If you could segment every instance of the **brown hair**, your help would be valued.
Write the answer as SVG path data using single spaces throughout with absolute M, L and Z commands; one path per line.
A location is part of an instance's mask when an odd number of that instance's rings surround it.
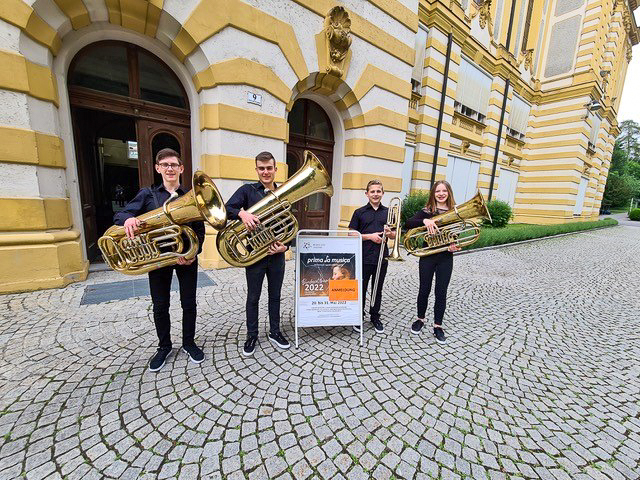
M 381 188 L 384 192 L 384 189 L 381 181 L 377 179 L 372 179 L 374 180 L 370 180 L 367 184 L 366 189 L 367 193 L 372 185 L 380 185 Z
M 351 275 L 350 271 L 346 267 L 337 265 L 334 265 L 333 270 L 338 267 L 340 271 L 343 276 L 343 279 L 347 280 L 351 279 Z
M 448 192 L 448 197 L 446 202 L 448 211 L 454 208 L 455 202 L 451 185 L 447 181 L 443 180 L 439 180 L 434 183 L 430 190 L 429 195 L 425 208 L 428 212 L 432 213 L 436 213 L 437 204 L 435 196 L 435 191 L 437 187 L 441 184 L 445 186 Z
M 178 152 L 170 148 L 164 148 L 159 151 L 156 155 L 155 162 L 157 164 L 162 160 L 166 158 L 175 157 L 178 161 L 181 166 L 183 163 Z
M 258 161 L 265 162 L 267 162 L 273 160 L 273 163 L 275 167 L 276 163 L 275 159 L 271 153 L 266 151 L 262 151 L 255 157 L 256 165 Z

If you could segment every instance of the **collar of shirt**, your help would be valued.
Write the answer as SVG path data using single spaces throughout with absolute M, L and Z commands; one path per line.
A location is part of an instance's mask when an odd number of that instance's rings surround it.
M 381 209 L 382 208 L 388 208 L 381 203 L 379 204 L 377 209 L 374 208 L 370 202 L 369 201 L 365 207 L 372 210 L 377 211 Z
M 263 197 L 266 195 L 269 190 L 260 182 L 255 182 L 257 183 L 252 184 L 253 188 L 259 192 Z M 278 186 L 274 181 L 274 190 L 278 188 Z
M 163 191 L 167 193 L 169 193 L 163 183 L 159 185 L 153 186 L 152 188 L 159 192 Z M 176 191 L 179 195 L 183 195 L 185 192 L 184 187 L 180 184 L 176 190 Z

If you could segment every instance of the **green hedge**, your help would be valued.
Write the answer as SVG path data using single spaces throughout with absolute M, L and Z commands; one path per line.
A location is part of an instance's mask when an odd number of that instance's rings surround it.
M 401 209 L 401 226 L 404 231 L 406 220 L 412 217 L 420 210 L 424 208 L 429 197 L 429 191 L 417 191 L 405 197 L 402 202 Z
M 630 220 L 636 221 L 640 221 L 640 208 L 636 208 L 636 209 L 631 210 L 628 215 Z
M 506 202 L 499 200 L 492 200 L 487 203 L 487 208 L 490 214 L 492 219 L 492 223 L 485 222 L 486 227 L 498 228 L 502 228 L 506 226 L 509 222 L 513 215 L 510 205 Z
M 579 222 L 554 225 L 511 224 L 501 229 L 491 228 L 482 228 L 478 241 L 465 249 L 471 249 L 505 244 L 577 231 L 587 230 L 595 228 L 615 226 L 619 223 L 616 220 L 608 217 L 607 219 L 589 222 Z

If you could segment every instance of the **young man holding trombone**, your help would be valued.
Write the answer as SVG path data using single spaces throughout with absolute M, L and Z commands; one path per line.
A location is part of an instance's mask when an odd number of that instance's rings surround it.
M 362 282 L 363 316 L 369 281 L 375 284 L 375 275 L 379 270 L 376 292 L 373 292 L 373 284 L 369 311 L 370 319 L 376 333 L 384 333 L 384 327 L 380 319 L 380 309 L 383 284 L 387 272 L 389 251 L 386 242 L 388 238 L 394 239 L 396 235 L 388 224 L 389 209 L 380 202 L 384 193 L 383 185 L 380 180 L 375 179 L 368 182 L 366 187 L 365 194 L 368 199 L 368 203 L 354 211 L 349 225 L 349 229 L 358 231 L 362 236 L 363 267 Z M 354 330 L 359 332 L 359 326 L 353 326 Z

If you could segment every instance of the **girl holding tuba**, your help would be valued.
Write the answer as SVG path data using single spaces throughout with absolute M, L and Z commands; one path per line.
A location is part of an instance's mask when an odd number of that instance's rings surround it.
M 461 249 L 452 243 L 447 250 L 432 255 L 419 257 L 419 291 L 417 301 L 417 319 L 413 323 L 411 329 L 412 334 L 419 334 L 424 326 L 425 315 L 434 274 L 436 278 L 433 334 L 438 342 L 444 343 L 446 338 L 442 327 L 443 318 L 446 307 L 446 298 L 448 286 L 451 278 L 453 265 L 453 252 Z M 405 225 L 407 229 L 425 226 L 430 234 L 436 234 L 439 230 L 437 225 L 431 218 L 454 208 L 455 203 L 451 186 L 448 182 L 441 180 L 434 183 L 430 191 L 428 200 L 424 208 L 415 214 L 412 218 L 408 219 Z

